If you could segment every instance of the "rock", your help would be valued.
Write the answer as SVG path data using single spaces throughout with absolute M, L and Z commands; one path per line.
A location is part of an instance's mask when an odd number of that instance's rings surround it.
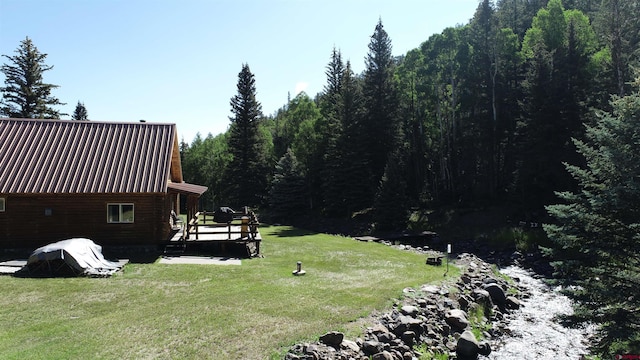
M 452 309 L 447 311 L 445 315 L 445 319 L 446 323 L 450 325 L 454 329 L 459 331 L 463 331 L 469 326 L 469 322 L 466 314 L 463 310 L 457 309 Z
M 413 331 L 419 331 L 422 322 L 419 320 L 409 316 L 402 315 L 398 317 L 396 325 L 393 329 L 394 333 L 399 336 L 406 331 L 412 330 Z
M 467 274 L 463 274 L 460 276 L 460 280 L 465 284 L 470 284 L 471 282 L 471 277 Z
M 484 290 L 485 290 L 489 293 L 493 303 L 497 305 L 503 312 L 504 310 L 506 300 L 506 296 L 503 289 L 499 285 L 495 283 L 489 283 L 484 286 Z
M 362 346 L 362 351 L 363 351 L 365 355 L 369 356 L 370 355 L 376 354 L 382 351 L 383 347 L 378 341 L 369 340 L 364 342 Z
M 457 344 L 455 342 L 447 340 L 444 341 L 446 341 L 445 346 L 448 351 L 455 351 L 457 346 Z
M 468 309 L 470 302 L 470 298 L 469 300 L 466 296 L 462 295 L 458 300 L 458 301 L 460 308 L 461 309 L 466 311 Z
M 474 335 L 471 331 L 464 331 L 460 336 L 457 343 L 455 351 L 457 355 L 458 360 L 473 360 L 477 359 L 479 354 L 486 356 L 490 355 L 491 349 L 489 344 L 484 342 L 480 343 L 479 344 Z
M 300 356 L 297 355 L 293 353 L 290 352 L 285 355 L 284 360 L 299 360 L 301 359 Z
M 482 280 L 483 284 L 497 284 L 497 280 L 495 278 L 487 277 Z
M 344 334 L 336 331 L 332 331 L 325 334 L 320 337 L 320 342 L 327 345 L 337 348 L 342 344 L 344 338 Z
M 437 286 L 433 285 L 424 285 L 421 287 L 421 291 L 427 293 L 434 294 L 438 294 L 440 290 L 441 289 Z
M 479 354 L 486 356 L 490 355 L 491 351 L 491 348 L 489 343 L 485 342 L 481 342 L 479 345 Z
M 387 332 L 383 332 L 385 333 L 380 333 L 376 335 L 379 342 L 384 343 L 390 343 L 397 338 L 396 337 L 393 333 Z
M 357 353 L 358 352 L 360 351 L 360 347 L 356 342 L 349 340 L 345 340 L 347 339 L 343 340 L 341 344 L 341 348 L 350 350 Z
M 401 338 L 404 343 L 409 347 L 412 348 L 415 342 L 416 334 L 414 331 L 406 331 L 402 334 Z
M 385 326 L 381 324 L 376 324 L 369 330 L 371 333 L 376 335 L 376 336 L 381 333 L 384 333 L 389 332 L 389 329 Z
M 511 309 L 519 309 L 521 305 L 520 301 L 515 297 L 513 296 L 507 296 L 505 306 L 506 304 L 506 308 Z
M 319 350 L 320 350 L 318 346 L 314 344 L 309 344 L 305 349 L 304 354 L 307 355 L 303 358 L 306 360 L 318 360 L 320 359 Z
M 487 290 L 481 289 L 474 289 L 472 293 L 472 297 L 474 298 L 476 302 L 481 303 L 485 303 L 489 302 L 492 305 L 491 296 Z
M 471 331 L 464 331 L 458 340 L 457 345 L 455 350 L 459 360 L 474 360 L 478 358 L 480 348 L 478 343 L 475 337 Z
M 373 355 L 371 358 L 373 360 L 394 360 L 393 356 L 387 351 L 383 351 Z
M 419 311 L 418 307 L 410 305 L 404 305 L 406 306 L 402 306 L 401 311 L 402 314 L 409 316 L 414 317 L 418 315 Z

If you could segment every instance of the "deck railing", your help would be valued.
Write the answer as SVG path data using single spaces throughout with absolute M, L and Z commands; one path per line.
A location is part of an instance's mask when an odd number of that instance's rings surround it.
M 232 221 L 224 223 L 215 222 L 214 217 L 215 212 L 204 211 L 196 213 L 194 217 L 190 220 L 184 228 L 183 236 L 183 240 L 186 241 L 190 239 L 192 235 L 198 240 L 200 235 L 218 235 L 225 232 L 216 229 L 226 228 L 227 240 L 239 240 L 244 239 L 255 242 L 259 224 L 256 215 L 252 211 L 245 207 L 242 212 L 233 212 Z M 241 235 L 238 237 L 231 237 L 234 235 Z

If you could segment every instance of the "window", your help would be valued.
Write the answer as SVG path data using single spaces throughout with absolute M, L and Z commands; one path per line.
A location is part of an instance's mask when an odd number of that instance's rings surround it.
M 0 212 L 4 212 L 5 210 L 5 198 L 0 198 Z
M 122 203 L 124 204 L 107 204 L 107 223 L 134 223 L 134 204 Z

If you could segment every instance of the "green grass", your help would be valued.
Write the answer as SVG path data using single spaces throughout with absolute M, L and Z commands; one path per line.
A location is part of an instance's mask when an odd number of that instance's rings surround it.
M 446 360 L 450 359 L 448 353 L 433 353 L 431 349 L 425 344 L 422 344 L 414 346 L 414 349 L 422 355 L 419 358 L 419 360 Z
M 479 342 L 484 339 L 484 332 L 491 330 L 491 323 L 487 320 L 491 315 L 491 308 L 488 309 L 481 305 L 477 305 L 477 306 L 470 308 L 468 312 L 470 325 L 471 325 L 471 331 Z
M 388 309 L 405 287 L 443 280 L 443 268 L 425 266 L 424 256 L 374 243 L 364 243 L 341 237 L 306 232 L 287 227 L 262 227 L 261 232 L 264 240 L 262 246 L 265 258 L 244 260 L 241 266 L 196 265 L 128 264 L 122 272 L 110 278 L 65 278 L 37 279 L 0 277 L 0 358 L 5 359 L 248 359 L 280 358 L 290 345 L 302 341 L 312 341 L 325 332 L 332 330 L 355 332 L 359 320 L 375 310 Z M 307 275 L 299 277 L 291 276 L 297 261 L 301 261 Z M 454 277 L 459 271 L 453 266 L 450 271 Z

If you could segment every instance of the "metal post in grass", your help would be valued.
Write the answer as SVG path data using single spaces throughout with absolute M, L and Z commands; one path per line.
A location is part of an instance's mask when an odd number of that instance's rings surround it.
M 451 244 L 447 244 L 447 248 L 446 263 L 446 271 L 444 275 L 445 276 L 447 276 L 449 269 L 449 259 L 452 249 L 452 248 Z

